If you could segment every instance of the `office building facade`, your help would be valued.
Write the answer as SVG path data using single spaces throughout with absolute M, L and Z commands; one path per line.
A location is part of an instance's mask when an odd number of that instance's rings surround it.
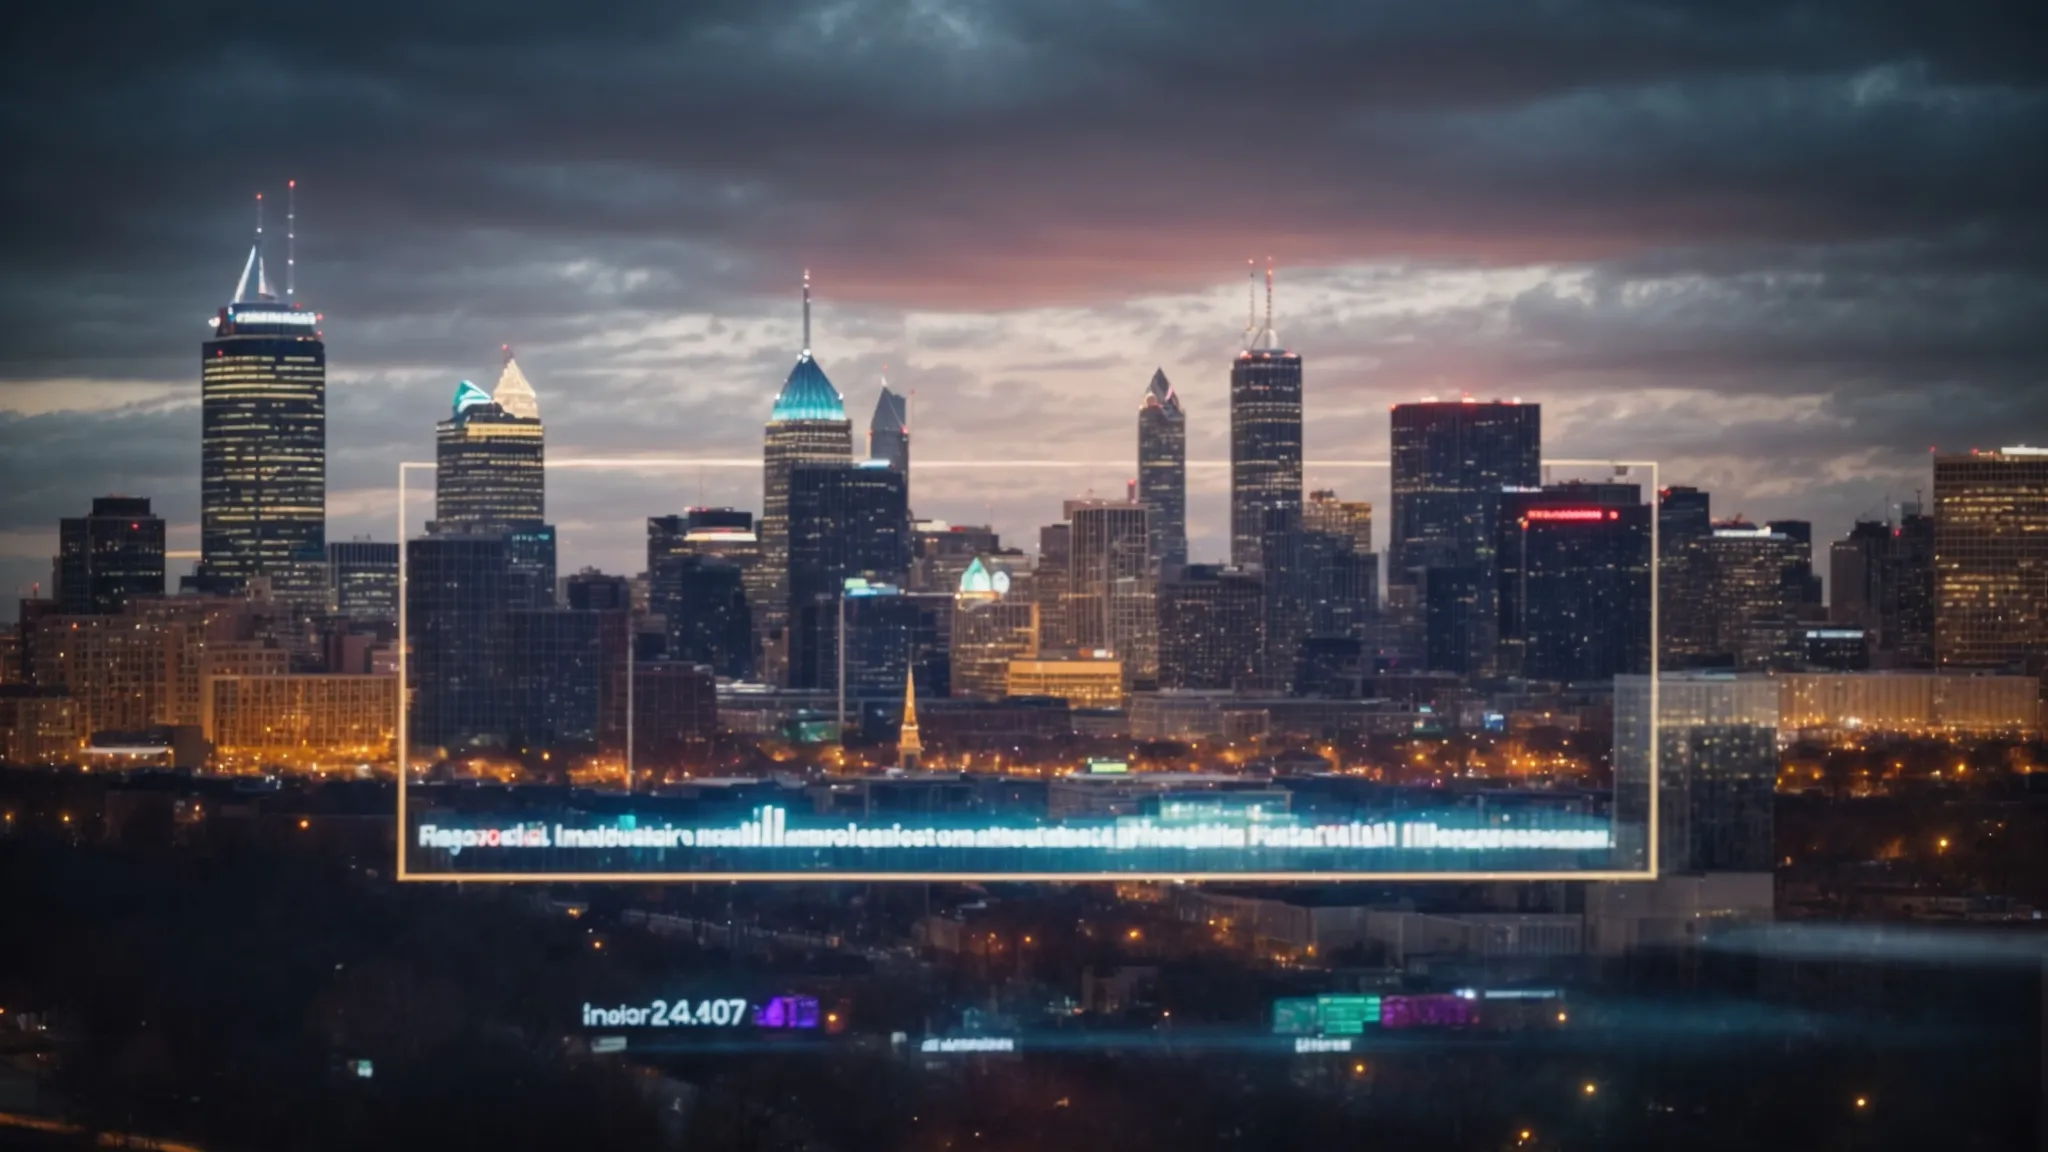
M 152 513 L 148 498 L 124 497 L 94 498 L 89 515 L 61 520 L 57 596 L 63 612 L 70 615 L 116 614 L 135 598 L 162 596 L 165 590 L 165 528 L 163 520 Z
M 1620 501 L 1604 502 L 1586 486 L 1560 485 L 1537 491 L 1503 494 L 1497 549 L 1499 658 L 1496 666 L 1502 674 L 1546 681 L 1600 683 L 1619 675 L 1648 675 L 1651 638 L 1651 508 L 1640 500 L 1640 491 L 1630 486 Z
M 1360 555 L 1373 554 L 1373 505 L 1366 501 L 1341 500 L 1333 489 L 1320 489 L 1310 493 L 1304 507 L 1303 526 L 1306 531 L 1323 533 L 1348 539 Z
M 363 540 L 329 542 L 327 546 L 329 609 L 333 614 L 355 621 L 396 621 L 398 613 L 398 544 Z
M 1679 486 L 1664 489 L 1659 493 L 1658 514 L 1660 663 L 1669 670 L 1695 666 L 1711 659 L 1714 646 L 1714 624 L 1709 603 L 1713 577 L 1703 542 L 1713 533 L 1710 493 L 1696 488 Z
M 2048 658 L 2048 448 L 2010 447 L 1992 451 L 1937 456 L 1934 462 L 1934 518 L 1936 589 L 1936 655 L 1940 668 L 2015 668 L 2037 673 Z
M 1425 402 L 1396 405 L 1392 414 L 1392 520 L 1388 545 L 1390 584 L 1417 585 L 1429 633 L 1425 646 L 1431 669 L 1469 675 L 1490 671 L 1496 650 L 1497 529 L 1502 492 L 1507 489 L 1540 486 L 1541 407 L 1517 402 L 1458 402 Z
M 1009 663 L 1014 658 L 1035 658 L 1039 652 L 1038 605 L 1025 595 L 1012 595 L 1006 572 L 992 571 L 978 558 L 963 576 L 954 600 L 950 639 L 951 692 L 952 696 L 988 700 L 1000 699 L 1007 691 Z
M 1137 452 L 1137 497 L 1151 512 L 1151 556 L 1155 567 L 1166 571 L 1187 564 L 1186 491 L 1186 428 L 1183 408 L 1162 368 L 1152 376 L 1139 410 Z
M 435 517 L 433 532 L 454 535 L 471 535 L 507 531 L 511 526 L 545 521 L 544 426 L 537 416 L 530 418 L 514 416 L 474 384 L 465 380 L 457 384 L 450 416 L 437 426 Z
M 1287 570 L 1286 558 L 1276 554 L 1275 544 L 1300 528 L 1303 496 L 1303 361 L 1299 354 L 1285 349 L 1272 326 L 1271 272 L 1268 268 L 1266 321 L 1233 362 L 1230 383 L 1231 451 L 1231 561 L 1236 567 Z
M 846 414 L 842 397 L 812 356 L 810 336 L 810 287 L 808 273 L 804 280 L 803 337 L 801 350 L 776 399 L 764 435 L 763 515 L 757 524 L 763 572 L 760 601 L 753 605 L 757 632 L 764 635 L 785 629 L 790 615 L 791 532 L 790 527 L 791 474 L 800 464 L 852 462 L 852 425 Z
M 905 397 L 895 393 L 883 382 L 870 423 L 868 446 L 868 459 L 885 461 L 891 469 L 908 476 L 910 467 L 910 434 L 908 409 Z
M 1700 545 L 1709 582 L 1706 601 L 1710 626 L 1710 646 L 1703 660 L 1744 670 L 1782 669 L 1796 666 L 1801 657 L 1800 623 L 1805 603 L 1803 582 L 1791 577 L 1799 571 L 1804 550 L 1796 540 L 1768 528 L 1737 521 L 1718 523 Z
M 877 461 L 858 465 L 842 461 L 834 463 L 806 463 L 793 466 L 789 476 L 786 585 L 790 596 L 789 668 L 791 686 L 816 688 L 835 683 L 837 606 L 849 583 L 902 587 L 910 561 L 910 524 L 907 503 L 907 477 Z
M 195 583 L 208 590 L 231 590 L 264 576 L 281 595 L 303 597 L 317 594 L 324 569 L 326 473 L 325 350 L 317 314 L 298 307 L 289 290 L 281 300 L 266 277 L 260 228 L 232 302 L 220 309 L 202 349 L 201 410 L 201 554 Z
M 1195 564 L 1162 583 L 1159 597 L 1160 687 L 1168 689 L 1244 690 L 1258 685 L 1265 656 L 1264 582 L 1261 574 L 1223 566 Z
M 1150 508 L 1142 504 L 1093 502 L 1072 509 L 1069 520 L 1072 526 L 1069 576 L 1068 623 L 1075 647 L 1115 652 L 1132 684 L 1150 686 L 1158 677 L 1157 571 L 1151 562 Z

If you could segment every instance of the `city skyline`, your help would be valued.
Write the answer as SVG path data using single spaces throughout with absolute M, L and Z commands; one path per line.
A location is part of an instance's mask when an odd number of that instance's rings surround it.
M 801 266 L 818 269 L 833 376 L 865 417 L 882 369 L 915 404 L 923 457 L 991 455 L 1027 413 L 1078 457 L 1123 460 L 1126 435 L 1087 402 L 1132 393 L 1163 367 L 1189 410 L 1189 456 L 1223 455 L 1221 355 L 1243 322 L 1236 270 L 1247 254 L 1278 260 L 1289 340 L 1313 363 L 1308 456 L 1386 456 L 1383 406 L 1432 394 L 1539 399 L 1559 453 L 1650 458 L 1755 520 L 1803 517 L 1834 539 L 1859 515 L 1927 489 L 1925 448 L 1965 449 L 2048 425 L 2041 340 L 2040 73 L 1999 19 L 1945 21 L 1933 36 L 1909 13 L 1677 12 L 1667 22 L 1486 5 L 1414 18 L 1282 6 L 1267 27 L 1306 54 L 1291 78 L 1247 85 L 1208 55 L 1230 24 L 1214 11 L 1156 20 L 1067 9 L 913 14 L 880 6 L 829 20 L 794 4 L 716 16 L 650 7 L 485 36 L 461 19 L 430 28 L 354 10 L 322 28 L 241 28 L 235 53 L 155 12 L 83 35 L 64 11 L 36 11 L 5 82 L 10 93 L 92 86 L 92 109 L 15 126 L 19 177 L 0 186 L 16 235 L 0 258 L 7 352 L 0 359 L 0 579 L 10 589 L 43 577 L 57 520 L 109 492 L 151 496 L 180 551 L 196 547 L 197 497 L 187 478 L 198 435 L 189 345 L 247 251 L 248 195 L 299 178 L 298 298 L 327 316 L 332 537 L 384 532 L 379 500 L 455 380 L 485 374 L 491 350 L 509 341 L 549 399 L 555 451 L 587 457 L 696 448 L 744 456 L 790 353 L 787 287 Z M 1129 468 L 922 491 L 919 511 L 1027 537 L 1039 509 L 1080 490 L 1118 491 Z M 674 507 L 621 507 L 619 482 L 566 477 L 553 512 L 572 551 L 612 570 L 636 553 L 639 517 Z M 1220 558 L 1217 477 L 1190 476 L 1195 555 Z M 1257 135 L 1279 180 L 1239 180 L 1218 140 Z M 265 108 L 295 130 L 190 133 Z M 1306 483 L 1383 504 L 1383 490 L 1311 473 Z M 703 503 L 738 503 L 738 477 L 709 476 Z M 707 106 L 722 115 L 678 134 L 669 111 Z M 147 182 L 114 178 L 107 154 Z

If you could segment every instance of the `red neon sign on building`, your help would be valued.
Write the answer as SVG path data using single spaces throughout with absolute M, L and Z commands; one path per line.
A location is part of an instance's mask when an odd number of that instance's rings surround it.
M 1591 522 L 1617 520 L 1620 512 L 1613 509 L 1591 508 L 1537 508 L 1526 511 L 1524 519 L 1528 521 Z

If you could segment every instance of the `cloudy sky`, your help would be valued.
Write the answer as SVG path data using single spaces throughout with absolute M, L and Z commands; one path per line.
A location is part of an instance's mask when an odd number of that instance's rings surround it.
M 1066 494 L 1118 492 L 1133 470 L 1135 405 L 1154 367 L 1164 367 L 1188 406 L 1191 457 L 1227 457 L 1227 368 L 1245 325 L 1245 259 L 1278 262 L 1277 330 L 1306 359 L 1309 483 L 1384 502 L 1387 405 L 1424 396 L 1515 396 L 1542 403 L 1548 456 L 1658 459 L 1665 481 L 1711 488 L 1717 515 L 1811 518 L 1823 537 L 1928 485 L 1928 450 L 2048 440 L 2048 35 L 2039 0 L 1598 2 L 1563 0 L 1219 4 L 1209 0 L 972 0 L 460 2 L 377 0 L 275 7 L 116 2 L 27 5 L 1 48 L 0 575 L 9 590 L 46 577 L 58 519 L 113 491 L 154 497 L 178 547 L 197 547 L 199 345 L 247 254 L 253 193 L 300 181 L 299 298 L 327 316 L 331 538 L 393 534 L 396 462 L 426 459 L 456 379 L 491 380 L 508 341 L 539 392 L 553 459 L 704 458 L 703 467 L 553 470 L 548 497 L 570 567 L 637 570 L 645 517 L 702 501 L 759 505 L 759 471 L 714 463 L 758 458 L 762 422 L 800 341 L 796 286 L 806 265 L 818 281 L 815 348 L 863 431 L 882 375 L 914 396 L 915 458 L 975 464 L 916 473 L 916 511 L 1030 537 Z M 1198 556 L 1223 550 L 1222 471 L 1191 474 L 1191 529 Z M 1023 459 L 1073 461 L 1061 469 L 1003 467 Z

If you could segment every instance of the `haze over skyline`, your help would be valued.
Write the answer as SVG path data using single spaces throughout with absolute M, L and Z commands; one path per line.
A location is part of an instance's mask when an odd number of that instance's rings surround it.
M 992 524 L 1027 549 L 1066 495 L 1118 495 L 1135 471 L 1135 411 L 1155 367 L 1163 367 L 1187 408 L 1190 457 L 1227 458 L 1226 381 L 1245 323 L 1244 258 L 1277 260 L 1279 336 L 1305 358 L 1308 484 L 1386 505 L 1384 473 L 1323 469 L 1316 461 L 1386 459 L 1388 405 L 1429 395 L 1540 401 L 1548 456 L 1657 458 L 1665 482 L 1711 489 L 1717 515 L 1813 519 L 1817 543 L 1928 485 L 1927 452 L 2048 439 L 2048 85 L 2037 10 L 2017 4 L 1448 4 L 1417 12 L 1290 4 L 1266 8 L 1254 41 L 1226 5 L 855 3 L 610 4 L 571 11 L 375 4 L 254 24 L 130 3 L 117 17 L 39 6 L 4 53 L 0 108 L 15 162 L 0 177 L 0 210 L 14 223 L 0 260 L 0 577 L 9 589 L 47 578 L 59 520 L 111 491 L 151 497 L 177 549 L 197 546 L 199 344 L 247 253 L 252 193 L 270 192 L 274 238 L 286 178 L 299 179 L 298 297 L 327 316 L 329 539 L 391 535 L 394 464 L 427 458 L 456 379 L 494 380 L 500 344 L 511 343 L 539 395 L 552 458 L 698 454 L 759 459 L 762 422 L 798 348 L 800 269 L 817 277 L 816 354 L 860 422 L 881 385 L 911 394 L 915 462 L 1025 456 L 1100 461 L 1065 474 L 923 470 L 914 485 L 919 515 Z M 639 571 L 645 518 L 701 502 L 759 508 L 759 468 L 614 475 L 555 468 L 548 483 L 564 566 Z M 1227 550 L 1222 469 L 1190 472 L 1190 547 L 1198 560 Z

